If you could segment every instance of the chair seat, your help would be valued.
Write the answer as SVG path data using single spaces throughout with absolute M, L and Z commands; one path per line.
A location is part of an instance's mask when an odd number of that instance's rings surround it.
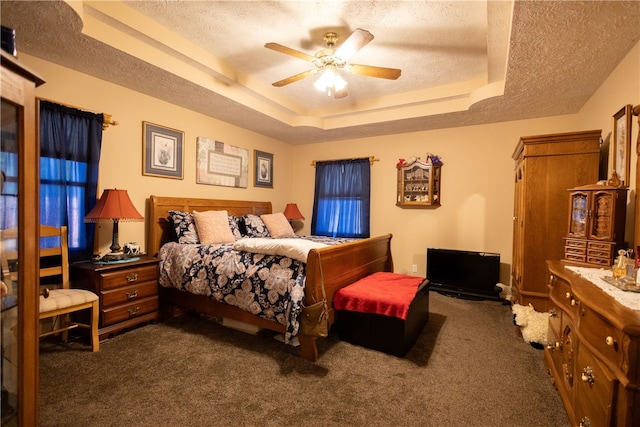
M 63 309 L 81 304 L 90 303 L 98 300 L 98 296 L 94 293 L 86 290 L 76 289 L 54 289 L 49 291 L 49 295 L 46 299 L 42 294 L 40 297 L 39 311 L 42 313 Z

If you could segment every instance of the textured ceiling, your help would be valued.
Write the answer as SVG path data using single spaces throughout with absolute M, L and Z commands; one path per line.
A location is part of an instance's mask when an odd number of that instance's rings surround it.
M 17 30 L 17 50 L 94 76 L 292 144 L 318 142 L 574 113 L 578 111 L 640 38 L 640 1 L 419 1 L 199 1 L 15 2 L 3 0 L 0 4 L 1 24 Z M 351 59 L 355 63 L 402 69 L 402 76 L 394 81 L 347 74 L 349 97 L 332 99 L 313 88 L 314 76 L 278 89 L 270 84 L 313 67 L 311 63 L 264 48 L 265 42 L 275 42 L 311 55 L 323 48 L 322 35 L 327 31 L 336 31 L 343 42 L 356 27 L 370 31 L 376 37 Z

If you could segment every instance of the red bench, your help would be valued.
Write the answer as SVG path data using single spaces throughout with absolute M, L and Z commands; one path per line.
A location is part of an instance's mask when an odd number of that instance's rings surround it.
M 385 272 L 379 272 L 366 277 L 336 292 L 333 301 L 333 306 L 337 311 L 337 322 L 340 338 L 351 343 L 401 357 L 405 356 L 413 346 L 428 320 L 429 314 L 429 289 L 428 282 L 425 278 Z

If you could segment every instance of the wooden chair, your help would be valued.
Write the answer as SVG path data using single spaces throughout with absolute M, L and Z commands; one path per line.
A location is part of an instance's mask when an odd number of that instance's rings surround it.
M 52 330 L 40 333 L 40 337 L 58 334 L 62 334 L 63 341 L 67 340 L 69 330 L 78 327 L 88 328 L 90 332 L 92 351 L 99 351 L 98 327 L 99 311 L 99 300 L 96 294 L 86 290 L 70 288 L 68 254 L 67 227 L 63 226 L 59 228 L 45 225 L 40 225 L 40 239 L 54 237 L 55 247 L 40 248 L 40 266 L 41 292 L 39 304 L 39 320 L 54 318 Z M 12 240 L 17 241 L 18 232 L 17 228 L 12 228 L 0 232 L 0 251 L 3 279 L 7 281 L 17 282 L 16 262 L 19 262 L 17 251 L 9 248 L 6 242 Z M 91 313 L 88 324 L 70 321 L 70 314 L 82 310 L 90 310 Z

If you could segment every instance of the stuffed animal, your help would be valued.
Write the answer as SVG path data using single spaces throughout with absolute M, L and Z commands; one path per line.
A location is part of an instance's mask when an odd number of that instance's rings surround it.
M 547 334 L 548 332 L 548 313 L 536 312 L 531 304 L 524 306 L 516 303 L 512 305 L 512 310 L 514 314 L 514 323 L 521 328 L 522 336 L 525 341 L 537 348 L 543 348 L 548 342 Z
M 500 283 L 499 282 L 496 286 L 500 288 L 501 290 L 499 294 L 499 297 L 504 300 L 509 301 L 511 300 L 512 296 L 512 287 L 511 285 L 507 285 Z

